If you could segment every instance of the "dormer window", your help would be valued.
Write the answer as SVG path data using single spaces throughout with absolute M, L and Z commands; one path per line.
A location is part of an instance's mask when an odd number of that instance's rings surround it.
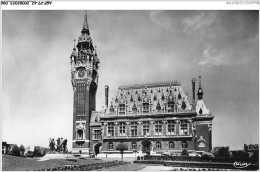
M 119 107 L 119 115 L 124 115 L 125 113 L 125 104 L 120 104 Z
M 185 101 L 183 101 L 181 107 L 184 111 L 186 109 L 186 105 Z
M 135 102 L 132 109 L 133 113 L 136 113 L 137 112 L 137 108 Z
M 143 103 L 143 113 L 149 113 L 149 103 Z
M 158 101 L 156 108 L 157 111 L 161 110 L 161 107 L 159 102 Z
M 110 112 L 114 112 L 114 108 L 112 104 L 112 102 L 109 110 Z
M 174 112 L 174 102 L 168 102 L 168 112 Z

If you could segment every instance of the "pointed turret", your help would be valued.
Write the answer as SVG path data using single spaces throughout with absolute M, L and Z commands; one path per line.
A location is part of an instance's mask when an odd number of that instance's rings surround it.
M 206 107 L 203 101 L 203 93 L 204 95 L 201 85 L 201 76 L 199 76 L 199 85 L 198 94 L 197 92 L 198 99 L 196 107 L 196 111 L 198 115 L 204 115 L 209 114 L 209 111 Z
M 202 100 L 203 98 L 203 93 L 204 95 L 201 85 L 201 76 L 199 76 L 199 87 L 197 95 L 198 95 L 198 100 Z

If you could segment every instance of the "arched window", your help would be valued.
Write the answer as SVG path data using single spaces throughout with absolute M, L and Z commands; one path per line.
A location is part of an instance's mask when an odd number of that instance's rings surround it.
M 183 140 L 182 145 L 183 150 L 184 148 L 187 149 L 188 147 L 188 145 L 186 141 L 184 141 Z
M 200 136 L 200 139 L 198 141 L 198 147 L 205 147 L 206 142 L 203 138 L 203 136 Z
M 134 141 L 131 145 L 131 149 L 137 149 L 137 145 Z
M 108 149 L 113 149 L 113 144 L 114 143 L 110 142 L 108 144 Z
M 161 149 L 161 142 L 156 142 L 156 147 L 157 149 Z
M 77 139 L 83 139 L 83 130 L 77 130 Z
M 173 149 L 174 148 L 174 144 L 171 140 L 169 143 L 169 149 Z
M 120 104 L 119 107 L 119 115 L 124 115 L 125 113 L 125 104 Z

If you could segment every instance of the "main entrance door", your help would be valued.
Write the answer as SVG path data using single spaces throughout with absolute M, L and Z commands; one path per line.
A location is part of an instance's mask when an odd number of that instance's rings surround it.
M 96 155 L 100 153 L 100 147 L 103 145 L 101 143 L 97 143 L 94 147 L 95 156 Z

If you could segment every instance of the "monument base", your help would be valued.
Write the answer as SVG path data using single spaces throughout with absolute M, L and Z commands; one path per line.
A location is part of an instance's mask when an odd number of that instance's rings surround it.
M 83 154 L 85 158 L 86 155 L 90 156 L 89 155 L 89 148 L 72 148 L 72 154 L 75 154 L 79 155 Z

